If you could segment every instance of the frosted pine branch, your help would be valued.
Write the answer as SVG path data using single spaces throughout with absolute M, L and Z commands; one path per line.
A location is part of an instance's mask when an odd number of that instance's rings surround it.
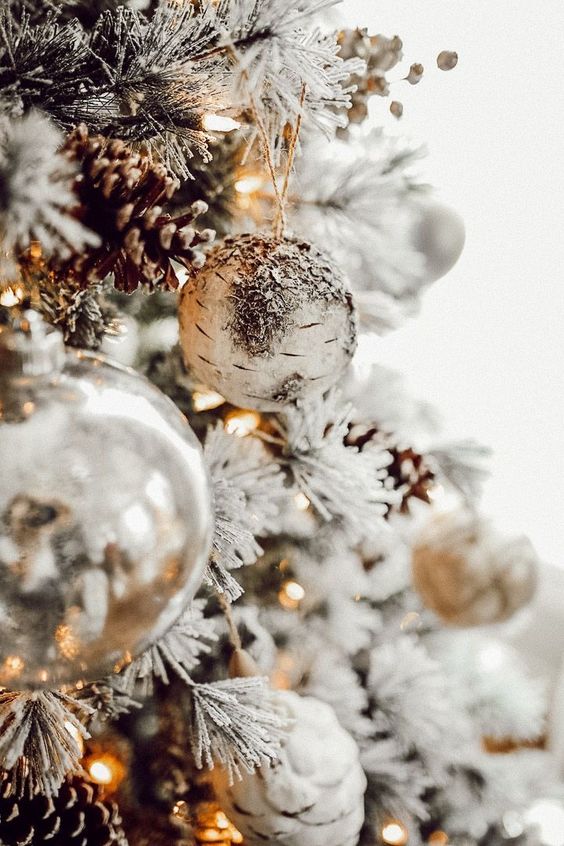
M 35 241 L 40 242 L 43 255 L 47 258 L 56 253 L 63 260 L 73 252 L 78 252 L 88 246 L 98 246 L 98 236 L 87 229 L 71 215 L 76 202 L 73 186 L 77 168 L 57 151 L 64 137 L 49 120 L 38 112 L 32 112 L 22 119 L 3 119 L 0 125 L 0 228 L 2 243 L 2 260 L 0 270 L 4 278 L 11 279 L 17 275 L 17 258 Z
M 203 602 L 196 600 L 167 633 L 124 669 L 120 675 L 120 687 L 131 696 L 137 694 L 143 697 L 153 694 L 155 679 L 169 685 L 171 672 L 188 684 L 193 684 L 190 674 L 199 664 L 201 655 L 210 652 L 210 646 L 217 638 L 213 621 L 205 618 L 203 614 Z
M 31 692 L 5 692 L 0 694 L 0 766 L 9 772 L 9 793 L 16 796 L 31 795 L 37 791 L 49 797 L 57 792 L 67 773 L 77 769 L 82 753 L 81 745 L 78 738 L 89 736 L 81 721 L 93 713 L 89 707 L 60 692 L 48 691 Z
M 254 535 L 264 531 L 268 523 L 278 512 L 278 500 L 284 495 L 283 478 L 280 469 L 261 442 L 250 438 L 239 438 L 226 432 L 219 422 L 215 428 L 210 428 L 206 437 L 205 454 L 214 484 L 215 526 L 212 554 L 206 577 L 209 583 L 222 593 L 226 593 L 233 602 L 243 591 L 229 571 L 254 563 L 263 552 Z
M 213 768 L 215 762 L 223 767 L 232 781 L 245 771 L 249 772 L 266 763 L 276 760 L 281 740 L 284 734 L 284 724 L 268 700 L 269 689 L 267 681 L 261 678 L 238 678 L 235 679 L 195 685 L 189 691 L 189 714 L 192 750 L 197 766 Z
M 277 426 L 285 442 L 284 454 L 287 465 L 297 487 L 310 501 L 323 521 L 338 520 L 349 534 L 359 539 L 382 529 L 386 505 L 394 493 L 385 490 L 382 482 L 390 454 L 380 449 L 370 449 L 361 453 L 355 448 L 345 446 L 344 441 L 351 418 L 351 406 L 342 403 L 339 392 L 331 391 L 327 396 L 289 406 L 277 417 Z

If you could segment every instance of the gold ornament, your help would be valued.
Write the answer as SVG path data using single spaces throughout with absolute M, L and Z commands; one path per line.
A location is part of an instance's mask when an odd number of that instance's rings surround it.
M 498 534 L 489 523 L 469 510 L 462 509 L 456 512 L 439 515 L 425 529 L 414 546 L 412 557 L 412 567 L 414 584 L 425 605 L 432 610 L 448 625 L 473 626 L 497 623 L 506 619 L 531 600 L 535 591 L 537 579 L 537 557 L 528 539 L 520 537 L 507 540 Z

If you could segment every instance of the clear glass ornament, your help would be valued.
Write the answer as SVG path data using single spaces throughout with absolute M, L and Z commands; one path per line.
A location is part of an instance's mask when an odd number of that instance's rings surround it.
M 44 325 L 38 315 L 28 312 L 16 327 L 0 327 L 0 684 L 13 688 L 51 686 L 100 677 L 136 656 L 171 626 L 199 586 L 209 550 L 212 528 L 211 491 L 200 445 L 182 415 L 165 396 L 139 375 L 94 354 L 65 350 L 59 332 Z

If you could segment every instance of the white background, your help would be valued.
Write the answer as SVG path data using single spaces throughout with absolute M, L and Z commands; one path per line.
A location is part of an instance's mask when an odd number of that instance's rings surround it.
M 447 435 L 472 436 L 493 447 L 492 477 L 485 492 L 484 507 L 503 529 L 527 532 L 545 560 L 564 568 L 564 159 L 564 0 L 372 0 L 346 0 L 342 9 L 349 25 L 366 25 L 371 32 L 402 36 L 406 63 L 422 61 L 427 71 L 422 83 L 412 89 L 404 82 L 394 87 L 394 97 L 404 102 L 404 116 L 399 124 L 387 114 L 387 102 L 374 97 L 373 114 L 377 121 L 427 143 L 431 154 L 424 166 L 426 176 L 465 218 L 467 229 L 466 251 L 455 269 L 426 294 L 422 314 L 399 331 L 378 343 L 376 357 L 406 374 L 413 393 L 433 402 L 443 413 Z M 459 66 L 447 74 L 436 69 L 436 55 L 443 49 L 458 51 Z

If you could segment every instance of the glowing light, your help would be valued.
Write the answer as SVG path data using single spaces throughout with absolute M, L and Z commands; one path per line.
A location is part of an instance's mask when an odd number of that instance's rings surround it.
M 105 786 L 110 785 L 113 779 L 113 773 L 108 764 L 101 760 L 93 760 L 89 766 L 89 773 L 92 779 L 97 783 Z
M 241 194 L 252 194 L 259 190 L 263 187 L 264 181 L 262 176 L 254 175 L 250 175 L 242 177 L 236 181 L 234 186 L 236 191 Z
M 35 403 L 31 401 L 27 401 L 23 404 L 22 409 L 23 413 L 27 416 L 29 416 L 34 412 L 35 408 Z
M 207 810 L 204 806 L 204 810 L 200 810 L 198 814 L 198 821 L 195 832 L 196 838 L 198 843 L 214 843 L 227 845 L 228 844 L 243 844 L 243 836 L 234 826 L 223 811 L 211 808 Z
M 526 823 L 533 826 L 537 826 L 540 837 L 540 842 L 546 846 L 561 846 L 564 842 L 563 831 L 564 833 L 564 809 L 560 804 L 547 799 L 543 799 L 535 803 L 524 815 Z
M 18 305 L 23 300 L 24 294 L 23 289 L 19 287 L 7 287 L 0 295 L 0 305 L 9 308 Z
M 305 590 L 299 583 L 293 580 L 289 580 L 283 584 L 279 592 L 278 597 L 280 603 L 286 610 L 296 610 L 305 596 Z
M 436 830 L 430 834 L 428 838 L 428 842 L 429 846 L 447 846 L 449 839 L 448 835 L 444 831 L 440 830 Z
M 241 125 L 238 121 L 226 116 L 213 114 L 209 114 L 204 117 L 203 123 L 204 127 L 207 131 L 228 132 L 238 129 Z
M 237 410 L 229 413 L 226 418 L 224 426 L 227 433 L 235 435 L 239 437 L 245 437 L 257 429 L 260 423 L 261 418 L 257 412 L 250 410 Z
M 502 643 L 492 641 L 480 649 L 478 656 L 478 661 L 481 669 L 487 672 L 494 672 L 502 668 L 505 662 L 507 655 L 507 651 Z
M 514 811 L 510 811 L 503 815 L 502 821 L 505 832 L 509 838 L 516 838 L 522 835 L 525 829 L 523 819 L 520 813 Z
M 304 512 L 307 511 L 311 503 L 308 497 L 304 493 L 300 492 L 294 496 L 294 502 L 297 509 Z
M 225 403 L 225 400 L 223 396 L 217 392 L 210 390 L 204 391 L 194 391 L 192 395 L 192 399 L 194 410 L 197 412 L 202 412 L 215 409 Z
M 3 663 L 0 675 L 4 681 L 12 680 L 18 678 L 22 673 L 25 667 L 25 663 L 20 656 L 15 655 L 13 656 L 8 656 Z
M 403 618 L 401 622 L 400 627 L 402 631 L 411 630 L 418 627 L 420 623 L 420 614 L 416 612 L 408 612 Z
M 85 768 L 93 781 L 106 789 L 106 792 L 112 792 L 117 789 L 125 777 L 126 773 L 126 768 L 120 759 L 110 752 L 103 751 L 93 753 L 87 760 L 85 764 Z
M 405 846 L 408 841 L 408 829 L 399 821 L 395 820 L 391 820 L 382 827 L 381 837 L 382 841 L 389 846 Z
M 57 642 L 58 649 L 63 658 L 70 660 L 75 659 L 79 653 L 80 649 L 80 643 L 70 626 L 62 624 L 57 627 L 55 634 L 55 639 Z

